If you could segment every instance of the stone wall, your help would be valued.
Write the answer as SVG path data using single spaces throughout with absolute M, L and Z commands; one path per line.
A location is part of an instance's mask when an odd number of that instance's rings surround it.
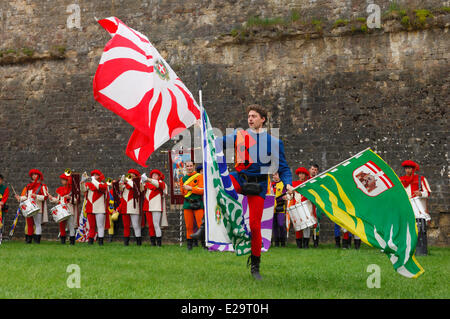
M 400 176 L 403 172 L 400 163 L 407 158 L 417 161 L 432 187 L 433 195 L 429 202 L 432 218 L 429 240 L 431 244 L 449 245 L 449 161 L 448 157 L 449 53 L 450 1 L 399 1 L 397 6 L 386 0 L 363 1 L 319 0 L 214 0 L 192 1 L 160 0 L 136 1 L 103 0 L 99 1 L 75 0 L 13 0 L 0 3 L 0 149 L 2 163 L 0 171 L 19 192 L 27 182 L 30 167 L 42 170 L 51 192 L 58 186 L 58 176 L 68 167 L 81 172 L 99 167 L 107 176 L 117 177 L 136 165 L 124 155 L 124 149 L 133 129 L 127 123 L 94 101 L 92 91 L 92 81 L 104 46 L 110 37 L 94 20 L 115 15 L 128 25 L 146 34 L 193 93 L 199 89 L 196 72 L 200 67 L 204 101 L 213 125 L 221 129 L 246 126 L 245 106 L 256 101 L 270 109 L 270 126 L 280 128 L 290 166 L 294 169 L 316 161 L 324 170 L 368 147 L 374 149 Z M 377 4 L 381 9 L 381 28 L 367 28 L 368 4 Z M 173 210 L 164 237 L 176 242 L 179 232 L 178 212 Z M 149 166 L 167 171 L 166 154 L 157 151 L 150 159 Z M 327 219 L 323 222 L 321 238 L 332 241 L 332 225 Z M 51 222 L 43 227 L 46 238 L 56 238 L 57 226 Z M 10 200 L 11 210 L 5 218 L 8 232 L 17 204 Z M 23 233 L 23 217 L 16 230 L 19 237 Z M 168 150 L 175 144 L 169 141 L 161 150 Z

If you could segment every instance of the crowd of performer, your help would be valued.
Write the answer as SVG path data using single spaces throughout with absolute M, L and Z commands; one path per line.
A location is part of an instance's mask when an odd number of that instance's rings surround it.
M 68 170 L 60 175 L 61 186 L 52 195 L 49 191 L 41 171 L 32 168 L 29 172 L 30 182 L 15 197 L 26 217 L 25 236 L 26 243 L 40 243 L 42 232 L 42 224 L 48 222 L 48 201 L 57 206 L 50 211 L 59 224 L 61 244 L 65 244 L 68 230 L 70 245 L 75 245 L 76 230 L 79 226 L 80 212 L 85 215 L 89 225 L 88 244 L 92 245 L 96 238 L 99 245 L 104 245 L 105 230 L 107 230 L 111 242 L 120 214 L 123 224 L 123 237 L 124 245 L 129 246 L 131 227 L 138 246 L 142 245 L 142 230 L 147 224 L 151 246 L 162 246 L 162 228 L 168 226 L 165 198 L 168 192 L 164 174 L 156 169 L 151 170 L 148 176 L 132 168 L 118 180 L 107 179 L 99 169 L 92 170 L 90 174 L 76 174 Z M 312 163 L 309 168 L 297 167 L 294 178 L 287 163 L 282 141 L 270 136 L 263 127 L 267 119 L 267 113 L 260 105 L 252 105 L 247 109 L 249 129 L 238 131 L 223 137 L 223 143 L 217 146 L 217 152 L 230 146 L 234 149 L 235 159 L 235 171 L 230 172 L 231 181 L 236 191 L 247 196 L 249 207 L 249 222 L 251 237 L 251 255 L 248 259 L 254 279 L 261 279 L 259 269 L 262 243 L 261 230 L 261 222 L 265 197 L 269 189 L 276 199 L 274 208 L 272 245 L 276 247 L 286 247 L 287 237 L 291 223 L 288 208 L 299 204 L 307 206 L 314 221 L 311 225 L 295 232 L 297 248 L 305 249 L 309 248 L 311 236 L 313 240 L 313 247 L 318 247 L 320 223 L 324 213 L 298 192 L 294 192 L 294 188 L 319 174 L 319 165 Z M 179 187 L 184 198 L 183 209 L 186 229 L 187 249 L 191 250 L 199 240 L 205 249 L 205 234 L 203 197 L 204 191 L 202 167 L 195 167 L 194 161 L 188 161 L 183 164 L 187 172 L 179 181 Z M 409 160 L 402 163 L 406 173 L 400 179 L 410 198 L 427 199 L 431 193 L 427 178 L 418 175 L 419 165 Z M 336 247 L 340 248 L 342 238 L 342 248 L 350 248 L 352 236 L 356 250 L 360 248 L 361 240 L 336 224 L 334 230 Z M 11 192 L 4 182 L 4 177 L 0 174 L 0 244 L 3 227 L 3 214 L 9 211 L 6 203 Z M 430 217 L 416 219 L 419 231 L 418 253 L 426 254 L 426 226 Z M 278 163 L 278 171 L 269 175 L 267 170 L 272 161 Z M 271 161 L 262 161 L 258 156 L 263 153 L 271 154 Z M 278 152 L 272 152 L 271 145 L 276 145 Z M 255 158 L 251 158 L 250 154 L 258 154 Z

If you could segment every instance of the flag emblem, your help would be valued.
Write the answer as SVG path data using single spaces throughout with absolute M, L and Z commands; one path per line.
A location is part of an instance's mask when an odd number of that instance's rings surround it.
M 358 189 L 359 189 L 367 195 L 373 197 L 377 196 L 394 186 L 393 182 L 389 179 L 385 173 L 372 161 L 369 161 L 353 171 L 353 178 L 356 185 Z
M 158 59 L 155 63 L 155 68 L 156 72 L 162 80 L 170 81 L 170 76 L 166 66 L 165 66 L 164 62 Z

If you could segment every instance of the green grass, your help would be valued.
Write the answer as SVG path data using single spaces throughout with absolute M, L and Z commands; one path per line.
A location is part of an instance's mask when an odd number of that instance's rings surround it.
M 198 247 L 188 253 L 185 246 L 169 245 L 161 247 L 150 247 L 148 243 L 140 247 L 133 245 L 125 247 L 119 242 L 107 243 L 102 247 L 78 243 L 74 246 L 62 245 L 57 242 L 45 242 L 28 245 L 20 241 L 11 241 L 0 246 L 0 298 L 150 298 L 220 298 L 281 298 L 292 299 L 315 298 L 449 298 L 450 258 L 450 248 L 431 247 L 429 256 L 417 258 L 426 271 L 419 279 L 406 279 L 394 271 L 387 257 L 375 249 L 365 246 L 358 251 L 337 249 L 330 245 L 321 245 L 318 249 L 300 250 L 291 245 L 286 248 L 274 248 L 262 255 L 261 272 L 264 281 L 254 282 L 246 265 L 247 257 L 238 257 L 231 253 L 207 252 Z M 66 270 L 69 264 L 78 264 L 81 270 L 81 288 L 69 289 L 66 284 L 69 274 Z M 369 275 L 366 271 L 369 264 L 378 264 L 381 269 L 381 288 L 367 288 L 366 282 Z

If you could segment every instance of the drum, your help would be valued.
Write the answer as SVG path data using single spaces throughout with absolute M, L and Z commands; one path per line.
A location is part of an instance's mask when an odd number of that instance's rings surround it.
M 40 210 L 40 209 L 36 203 L 33 199 L 27 199 L 27 200 L 20 202 L 20 209 L 22 213 L 22 214 L 25 218 L 34 216 L 41 211 Z
M 317 222 L 316 218 L 314 217 L 312 203 L 308 200 L 289 207 L 288 206 L 287 210 L 290 216 L 293 224 L 296 231 L 298 231 L 314 226 Z
M 421 197 L 415 197 L 410 199 L 410 200 L 415 216 L 416 219 L 421 219 L 423 218 L 427 220 L 427 221 L 432 218 L 428 215 L 426 208 L 426 199 Z
M 72 216 L 72 215 L 69 211 L 66 205 L 60 204 L 51 209 L 50 211 L 55 222 L 59 223 L 66 220 Z

